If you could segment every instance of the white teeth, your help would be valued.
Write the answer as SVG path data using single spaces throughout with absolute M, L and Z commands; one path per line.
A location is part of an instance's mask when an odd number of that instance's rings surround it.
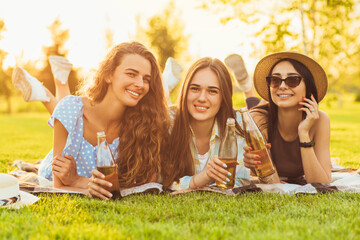
M 139 94 L 130 90 L 127 90 L 129 93 L 135 96 L 139 96 Z
M 291 97 L 291 95 L 279 95 L 279 97 L 285 98 L 286 97 Z
M 206 110 L 208 108 L 204 107 L 196 106 L 196 108 L 202 110 Z

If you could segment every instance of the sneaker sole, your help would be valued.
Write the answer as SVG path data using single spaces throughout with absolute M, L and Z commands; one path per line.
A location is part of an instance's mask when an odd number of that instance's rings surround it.
M 22 94 L 25 101 L 28 102 L 29 102 L 32 93 L 32 89 L 30 84 L 27 80 L 25 75 L 22 69 L 18 67 L 17 66 L 13 72 L 12 81 L 12 82 L 15 88 L 21 91 Z
M 65 58 L 57 56 L 50 56 L 49 59 L 50 65 L 52 65 L 67 69 L 72 69 L 73 65 Z
M 228 68 L 233 71 L 236 78 L 241 80 L 237 80 L 240 82 L 245 81 L 248 76 L 248 72 L 247 71 L 243 60 L 241 56 L 239 55 L 237 55 L 233 54 L 235 55 L 230 55 L 227 57 L 226 57 L 224 61 Z

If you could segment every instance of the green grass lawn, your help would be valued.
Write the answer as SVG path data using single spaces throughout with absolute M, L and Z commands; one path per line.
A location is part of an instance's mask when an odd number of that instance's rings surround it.
M 249 193 L 239 196 L 231 197 L 213 193 L 191 193 L 175 196 L 165 195 L 141 195 L 127 197 L 120 201 L 112 201 L 106 202 L 83 197 L 63 195 L 59 196 L 49 195 L 42 195 L 40 201 L 34 205 L 17 210 L 0 209 L 0 239 L 165 239 L 358 239 L 360 235 L 360 194 L 345 193 L 289 196 L 277 194 L 261 193 Z M 43 112 L 31 112 L 8 115 L 0 114 L 0 173 L 16 169 L 5 163 L 18 159 L 34 162 L 44 157 L 52 147 L 52 133 L 46 122 L 49 115 Z M 331 156 L 340 158 L 342 166 L 360 168 L 360 150 L 358 146 L 360 137 L 360 103 L 354 103 L 350 94 L 344 101 L 343 109 L 338 109 L 336 103 L 324 104 L 320 107 L 329 114 L 331 121 Z M 243 99 L 237 95 L 235 102 L 236 107 L 243 106 Z

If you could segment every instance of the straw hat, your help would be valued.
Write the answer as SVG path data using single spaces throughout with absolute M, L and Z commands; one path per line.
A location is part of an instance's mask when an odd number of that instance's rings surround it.
M 0 173 L 0 207 L 16 208 L 17 209 L 26 205 L 30 205 L 34 203 L 39 200 L 39 198 L 29 193 L 22 191 L 19 190 L 19 183 L 18 179 L 8 174 Z
M 307 56 L 296 52 L 280 52 L 272 54 L 267 56 L 260 60 L 255 69 L 254 74 L 254 85 L 256 90 L 261 97 L 266 100 L 269 101 L 268 91 L 268 87 L 266 82 L 266 78 L 270 73 L 270 71 L 274 64 L 280 60 L 286 58 L 293 59 L 301 63 L 307 67 L 311 73 L 314 79 L 315 84 L 318 94 L 318 101 L 320 102 L 324 97 L 326 93 L 328 84 L 327 77 L 325 72 L 321 66 L 314 60 Z

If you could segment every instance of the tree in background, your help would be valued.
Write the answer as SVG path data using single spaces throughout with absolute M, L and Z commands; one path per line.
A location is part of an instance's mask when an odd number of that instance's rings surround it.
M 57 18 L 48 28 L 51 34 L 52 39 L 53 43 L 51 46 L 46 46 L 42 48 L 46 58 L 44 67 L 36 76 L 40 81 L 44 83 L 44 86 L 48 88 L 55 95 L 55 88 L 53 76 L 51 71 L 51 67 L 49 62 L 48 57 L 53 55 L 62 56 L 66 58 L 68 51 L 64 46 L 69 37 L 69 30 L 67 29 L 65 30 L 61 28 L 61 21 Z M 77 72 L 74 69 L 70 72 L 68 81 L 71 93 L 76 92 L 79 81 L 77 76 Z
M 110 26 L 110 20 L 108 15 L 106 19 L 107 21 L 107 27 L 105 29 L 105 35 L 106 47 L 107 51 L 111 49 L 115 44 L 114 39 L 114 33 Z
M 115 45 L 114 42 L 114 34 L 112 30 L 109 27 L 105 29 L 106 46 L 106 49 L 110 49 L 111 48 Z
M 356 30 L 360 24 L 359 17 L 359 11 L 355 11 L 355 6 L 359 4 L 359 0 L 312 0 L 266 1 L 232 0 L 214 0 L 210 1 L 203 1 L 203 8 L 217 13 L 226 11 L 230 13 L 219 20 L 226 25 L 229 21 L 238 20 L 255 27 L 254 37 L 261 39 L 261 46 L 253 44 L 253 56 L 259 59 L 266 54 L 279 51 L 294 50 L 304 53 L 317 60 L 324 68 L 328 75 L 329 81 L 329 89 L 338 92 L 357 89 L 360 91 L 360 69 L 357 64 L 360 60 L 360 36 Z M 263 3 L 268 5 L 266 9 L 260 10 L 259 5 Z
M 156 52 L 160 66 L 163 70 L 168 57 L 172 57 L 178 60 L 184 53 L 188 46 L 188 42 L 189 36 L 184 33 L 184 24 L 180 18 L 180 13 L 176 11 L 174 2 L 172 0 L 165 8 L 162 12 L 154 16 L 147 20 L 147 26 L 143 28 L 140 24 L 140 18 L 138 17 L 138 23 L 136 39 L 148 46 Z
M 1 49 L 0 50 L 0 96 L 4 96 L 6 102 L 7 108 L 7 113 L 10 114 L 11 112 L 11 103 L 10 98 L 12 94 L 11 79 L 12 68 L 4 69 L 4 61 L 7 55 L 7 52 L 6 52 Z M 0 19 L 0 41 L 2 38 L 2 32 L 6 30 L 4 21 Z

